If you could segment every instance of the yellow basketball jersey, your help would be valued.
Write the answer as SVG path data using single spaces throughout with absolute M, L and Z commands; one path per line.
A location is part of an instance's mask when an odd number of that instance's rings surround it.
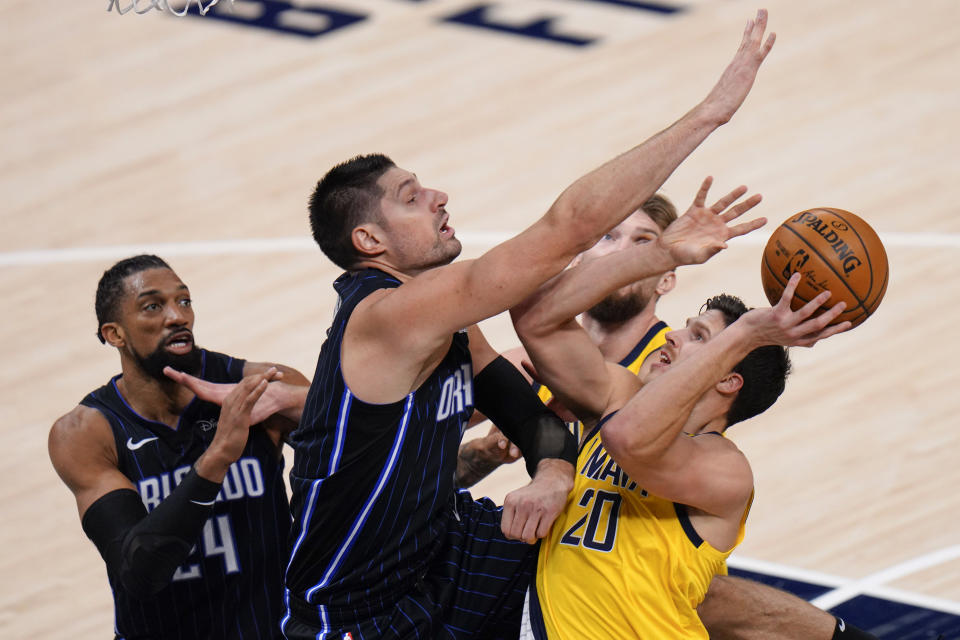
M 645 640 L 709 638 L 695 611 L 715 574 L 726 575 L 725 560 L 731 551 L 719 552 L 697 534 L 690 522 L 686 507 L 647 493 L 620 469 L 601 446 L 600 424 L 589 435 L 580 450 L 574 489 L 569 496 L 564 510 L 552 528 L 549 536 L 541 542 L 536 577 L 530 590 L 529 615 L 534 637 L 540 640 L 582 640 L 588 638 L 637 638 Z M 741 542 L 749 504 L 740 525 L 737 545 Z
M 665 344 L 665 336 L 671 329 L 662 320 L 653 325 L 625 358 L 618 363 L 636 375 L 645 359 L 648 355 Z M 550 390 L 546 386 L 536 385 L 537 392 L 542 402 L 546 405 L 553 396 Z M 579 443 L 584 435 L 582 423 L 568 423 Z

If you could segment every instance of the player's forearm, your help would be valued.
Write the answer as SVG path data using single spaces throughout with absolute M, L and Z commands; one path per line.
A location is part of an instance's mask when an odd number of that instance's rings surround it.
M 615 226 L 643 204 L 667 179 L 685 158 L 695 149 L 721 124 L 707 103 L 701 103 L 669 127 L 630 150 L 611 160 L 579 179 L 564 191 L 551 208 L 551 215 L 578 230 L 591 246 L 605 232 Z
M 133 489 L 121 489 L 104 495 L 87 509 L 82 520 L 84 530 L 98 548 L 111 574 L 115 575 L 132 594 L 138 597 L 148 597 L 158 592 L 169 584 L 178 566 L 186 560 L 200 535 L 203 526 L 212 513 L 216 498 L 220 490 L 220 483 L 207 481 L 192 470 L 170 494 L 148 515 L 139 496 Z
M 659 243 L 647 243 L 616 252 L 563 271 L 543 286 L 530 298 L 511 310 L 515 326 L 528 337 L 553 332 L 619 289 L 645 278 L 667 272 L 679 266 L 666 248 Z
M 459 450 L 456 475 L 456 483 L 458 487 L 469 488 L 490 474 L 501 465 L 503 461 L 484 454 L 479 439 L 477 439 L 462 444 Z
M 613 457 L 623 455 L 640 462 L 658 459 L 682 431 L 698 399 L 736 365 L 753 347 L 753 342 L 745 328 L 731 325 L 706 344 L 691 357 L 671 365 L 667 371 L 647 384 L 627 402 L 614 418 L 603 426 L 604 442 Z

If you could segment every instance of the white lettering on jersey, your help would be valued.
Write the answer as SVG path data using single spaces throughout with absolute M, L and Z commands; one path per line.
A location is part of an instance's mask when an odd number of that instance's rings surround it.
M 470 364 L 463 364 L 458 370 L 444 380 L 437 409 L 437 421 L 443 420 L 454 414 L 465 411 L 473 406 L 472 380 L 472 368 Z

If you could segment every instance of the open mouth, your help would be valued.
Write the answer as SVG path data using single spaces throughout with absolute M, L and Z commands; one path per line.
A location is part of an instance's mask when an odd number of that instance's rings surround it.
M 193 347 L 193 340 L 192 333 L 188 330 L 182 330 L 175 333 L 165 340 L 164 347 L 168 350 L 174 353 L 179 354 L 189 353 Z
M 448 225 L 449 216 L 445 215 L 439 228 L 439 232 L 441 236 L 446 237 L 452 237 L 455 232 L 454 228 Z
M 658 359 L 654 366 L 666 366 L 671 364 L 672 360 L 670 356 L 663 347 L 658 351 Z

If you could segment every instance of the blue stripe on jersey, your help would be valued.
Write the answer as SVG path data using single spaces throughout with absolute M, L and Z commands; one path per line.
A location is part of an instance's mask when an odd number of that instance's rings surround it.
M 341 403 L 341 409 L 336 431 L 335 445 L 333 450 L 327 476 L 332 475 L 337 469 L 339 460 L 342 453 L 343 443 L 349 411 L 352 401 L 352 395 L 348 388 L 344 393 Z M 317 495 L 324 478 L 313 481 L 305 506 L 301 531 L 292 549 L 286 571 L 288 573 L 293 560 L 303 541 L 309 528 L 311 518 L 315 509 Z M 289 609 L 287 618 L 289 618 Z
M 310 588 L 305 594 L 305 598 L 309 603 L 313 595 L 320 589 L 326 586 L 340 566 L 347 553 L 352 547 L 357 535 L 364 525 L 372 507 L 393 471 L 403 442 L 413 407 L 414 393 L 410 393 L 407 397 L 405 409 L 391 450 L 386 464 L 372 493 L 368 498 L 352 527 L 346 539 L 341 545 L 319 583 Z
M 335 445 L 331 457 L 328 472 L 328 476 L 337 471 L 340 458 L 342 452 L 347 420 L 352 402 L 352 394 L 348 388 L 346 388 L 341 401 L 341 409 L 337 427 Z
M 658 321 L 654 326 L 650 328 L 640 341 L 636 345 L 631 352 L 621 360 L 619 364 L 624 367 L 629 367 L 639 356 L 647 346 L 652 339 L 662 330 L 668 326 L 664 321 Z
M 114 411 L 104 404 L 102 408 L 103 411 L 108 413 L 114 417 L 117 421 L 118 426 L 123 430 L 124 434 L 130 437 L 130 432 L 127 428 L 127 426 L 123 419 Z M 138 456 L 131 456 L 137 468 L 140 478 L 143 479 L 145 475 L 139 461 Z M 99 399 L 98 395 L 92 394 L 93 395 Z

